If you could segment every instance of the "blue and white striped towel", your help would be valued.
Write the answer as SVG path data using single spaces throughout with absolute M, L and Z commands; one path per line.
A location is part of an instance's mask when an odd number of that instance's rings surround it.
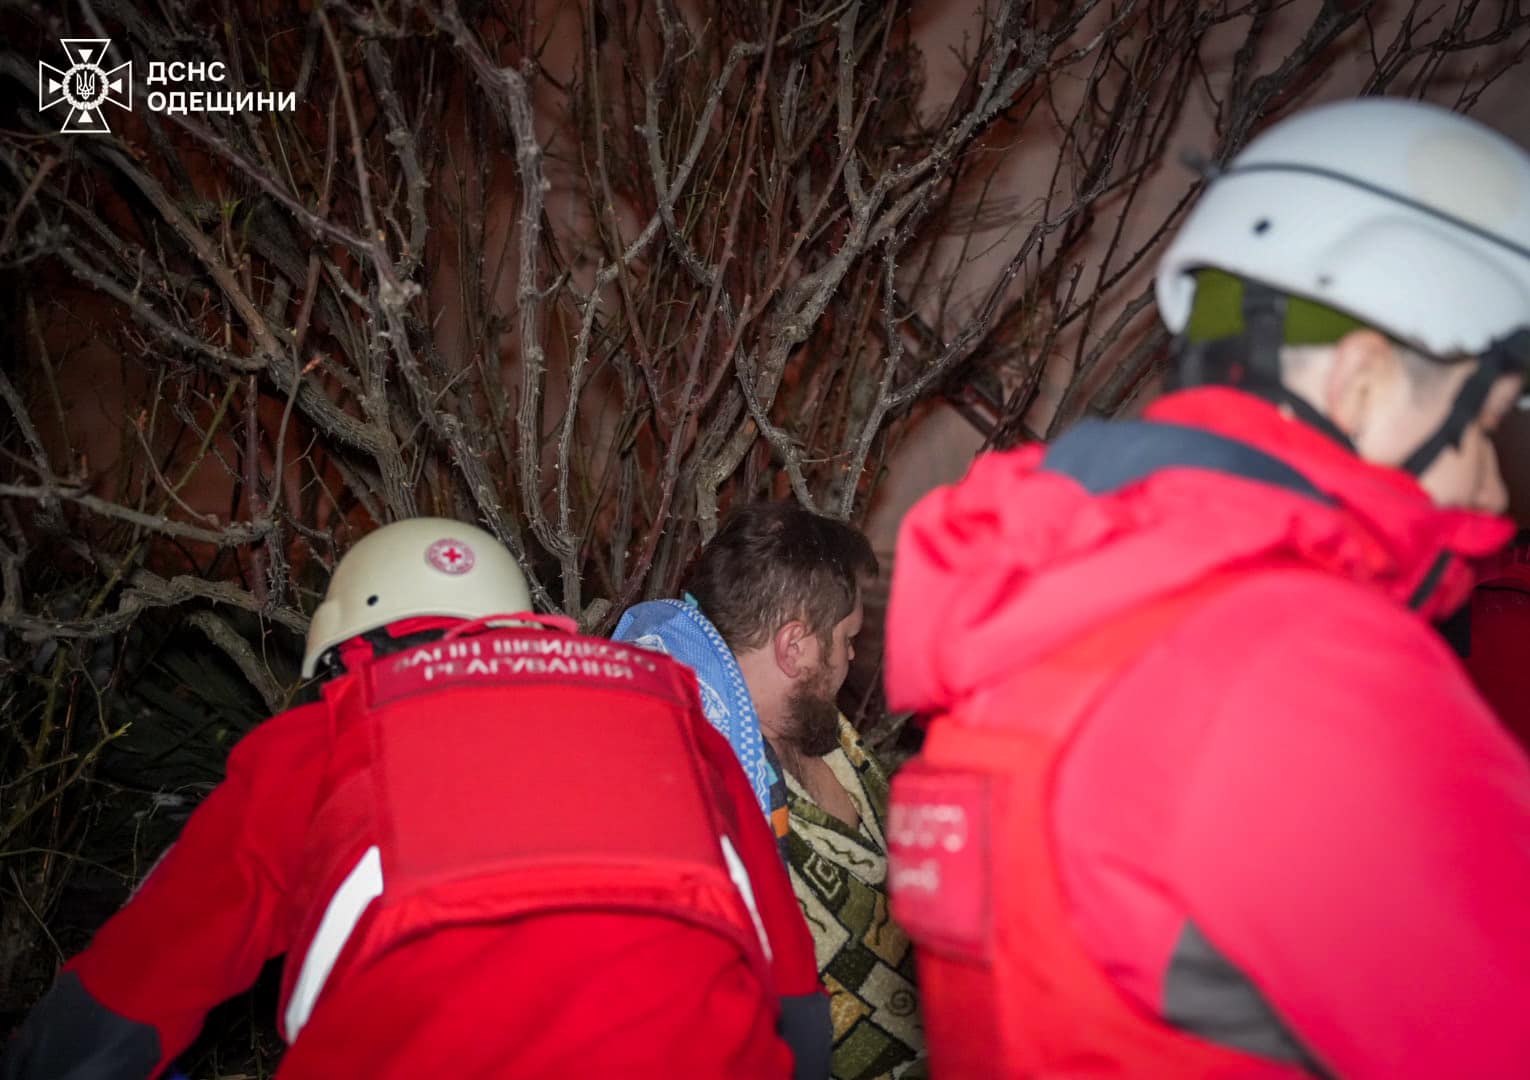
M 766 757 L 759 722 L 747 684 L 732 651 L 719 632 L 693 602 L 667 599 L 642 602 L 623 612 L 612 638 L 666 654 L 691 668 L 697 677 L 705 716 L 730 743 L 768 820 L 771 812 L 771 786 L 774 776 Z

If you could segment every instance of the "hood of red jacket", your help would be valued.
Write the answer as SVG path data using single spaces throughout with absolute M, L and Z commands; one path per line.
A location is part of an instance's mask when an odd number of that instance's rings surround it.
M 1146 411 L 1148 423 L 1221 435 L 1286 465 L 1302 490 L 1206 467 L 1166 466 L 1105 493 L 1093 494 L 1074 477 L 1042 467 L 1049 448 L 1038 444 L 979 457 L 961 483 L 932 491 L 909 512 L 900 528 L 888 616 L 885 671 L 891 707 L 938 713 L 1107 620 L 1226 568 L 1297 561 L 1373 588 L 1428 617 L 1442 617 L 1465 601 L 1479 563 L 1510 541 L 1513 524 L 1494 515 L 1438 508 L 1408 473 L 1367 463 L 1322 434 L 1259 399 L 1225 388 L 1205 388 L 1166 396 Z M 1099 438 L 1103 454 L 1135 453 L 1134 447 Z M 1104 436 L 1115 424 L 1100 424 L 1093 431 Z

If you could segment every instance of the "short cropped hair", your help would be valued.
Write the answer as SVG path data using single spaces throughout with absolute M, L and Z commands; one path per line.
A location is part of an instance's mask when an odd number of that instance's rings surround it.
M 1393 342 L 1414 404 L 1427 404 L 1443 393 L 1454 364 L 1464 362 L 1469 358 L 1434 359 L 1406 346 Z M 1332 345 L 1284 346 L 1279 350 L 1283 377 L 1293 375 L 1311 364 L 1316 357 L 1332 350 Z
M 784 624 L 800 618 L 820 641 L 828 645 L 835 626 L 852 613 L 859 596 L 859 574 L 876 575 L 879 565 L 869 541 L 856 527 L 809 511 L 793 502 L 748 504 L 734 511 L 688 571 L 683 586 L 736 653 L 763 647 Z

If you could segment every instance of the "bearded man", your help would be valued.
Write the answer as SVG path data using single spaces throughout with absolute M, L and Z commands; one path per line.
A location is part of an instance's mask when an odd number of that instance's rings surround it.
M 745 505 L 731 515 L 685 576 L 685 601 L 656 601 L 631 609 L 616 633 L 620 638 L 668 650 L 701 671 L 709 719 L 725 731 L 749 773 L 755 752 L 761 757 L 759 796 L 776 827 L 797 898 L 813 932 L 818 968 L 831 1000 L 835 1040 L 830 1075 L 843 1080 L 912 1076 L 923 1069 L 923 1044 L 910 942 L 889 917 L 885 829 L 888 777 L 837 709 L 836 697 L 846 677 L 863 617 L 859 579 L 877 572 L 877 561 L 865 536 L 851 526 L 783 502 Z

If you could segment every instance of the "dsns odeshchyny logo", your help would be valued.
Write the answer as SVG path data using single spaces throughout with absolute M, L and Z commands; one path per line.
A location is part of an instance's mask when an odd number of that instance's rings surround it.
M 104 63 L 111 39 L 75 39 L 60 40 L 69 65 L 67 69 L 61 69 L 45 62 L 39 62 L 39 110 L 46 110 L 64 103 L 70 107 L 61 129 L 63 133 L 104 133 L 110 131 L 104 106 L 108 104 L 129 111 L 132 106 L 131 60 L 106 70 Z

